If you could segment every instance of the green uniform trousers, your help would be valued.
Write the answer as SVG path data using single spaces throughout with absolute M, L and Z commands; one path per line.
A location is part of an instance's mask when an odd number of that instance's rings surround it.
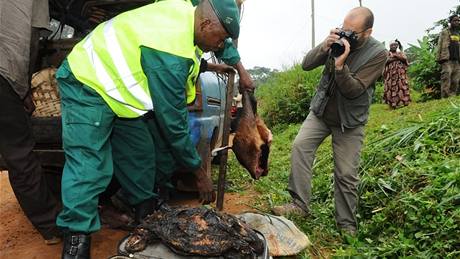
M 158 187 L 174 188 L 170 181 L 173 173 L 178 167 L 177 163 L 173 155 L 173 152 L 166 142 L 164 137 L 159 128 L 158 123 L 153 114 L 152 116 L 142 121 L 145 126 L 145 122 L 149 128 L 146 132 L 145 128 L 137 127 L 120 127 L 121 124 L 127 124 L 126 120 L 118 120 L 115 124 L 113 136 L 118 135 L 124 136 L 129 134 L 131 142 L 133 140 L 135 142 L 144 141 L 147 139 L 153 139 L 153 148 L 158 156 L 155 156 L 155 161 L 146 161 L 142 164 L 139 163 L 139 158 L 135 156 L 124 154 L 123 149 L 122 151 L 124 139 L 118 138 L 112 140 L 112 144 L 114 164 L 114 173 L 119 182 L 123 182 L 126 172 L 144 172 L 141 174 L 149 174 L 154 185 L 152 189 L 154 196 L 158 195 L 157 191 Z M 121 195 L 123 200 L 127 201 L 131 204 L 135 204 L 138 202 L 122 184 L 122 190 L 116 195 Z M 130 131 L 126 132 L 127 128 Z
M 62 191 L 63 209 L 57 219 L 57 226 L 76 232 L 91 233 L 100 229 L 100 222 L 97 209 L 98 203 L 98 195 L 106 189 L 114 172 L 114 160 L 116 166 L 131 168 L 127 170 L 117 170 L 117 177 L 123 189 L 130 194 L 129 202 L 134 205 L 154 196 L 153 189 L 155 174 L 155 147 L 146 123 L 142 119 L 124 120 L 117 118 L 110 108 L 98 94 L 90 88 L 80 83 L 73 75 L 67 62 L 66 60 L 56 74 L 60 90 L 62 110 L 62 135 L 66 161 L 63 172 L 62 183 Z M 124 157 L 136 157 L 136 164 L 125 163 Z M 140 138 L 130 132 L 144 132 L 144 138 Z M 112 156 L 112 150 L 116 155 Z

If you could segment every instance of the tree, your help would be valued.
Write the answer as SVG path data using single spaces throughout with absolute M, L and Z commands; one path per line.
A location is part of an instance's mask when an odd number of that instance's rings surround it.
M 275 73 L 280 72 L 276 69 L 274 69 L 263 67 L 255 66 L 254 68 L 250 69 L 247 70 L 255 82 L 256 85 L 258 85 L 262 84 Z
M 414 89 L 422 92 L 421 100 L 427 100 L 436 98 L 440 98 L 440 77 L 441 69 L 439 65 L 436 61 L 436 49 L 439 37 L 438 33 L 433 32 L 440 27 L 443 29 L 448 26 L 448 17 L 435 22 L 433 27 L 426 29 L 427 35 L 420 40 L 418 40 L 418 46 L 412 45 L 405 51 L 411 64 L 408 71 L 409 77 L 411 80 L 411 84 Z M 460 4 L 451 10 L 449 16 L 455 14 L 460 14 Z
M 439 34 L 438 33 L 434 33 L 435 30 L 440 27 L 443 29 L 448 27 L 448 17 L 444 18 L 435 22 L 433 27 L 428 28 L 426 31 L 428 35 L 429 39 L 430 46 L 433 50 L 435 48 L 438 42 L 439 36 Z M 460 15 L 460 5 L 458 5 L 452 10 L 450 10 L 449 15 L 449 16 L 455 14 Z

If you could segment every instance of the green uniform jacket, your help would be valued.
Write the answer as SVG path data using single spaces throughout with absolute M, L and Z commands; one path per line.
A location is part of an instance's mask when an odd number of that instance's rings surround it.
M 144 72 L 147 78 L 150 92 L 154 93 L 152 99 L 156 119 L 157 118 L 160 129 L 164 136 L 165 142 L 169 144 L 177 161 L 184 167 L 193 170 L 198 169 L 201 164 L 201 160 L 192 142 L 190 135 L 190 130 L 188 124 L 188 112 L 186 103 L 185 88 L 185 84 L 188 74 L 189 68 L 194 61 L 185 58 L 145 47 L 141 47 L 141 64 Z

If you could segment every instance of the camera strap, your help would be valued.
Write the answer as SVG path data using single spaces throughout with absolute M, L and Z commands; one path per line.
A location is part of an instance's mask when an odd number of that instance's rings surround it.
M 328 84 L 326 95 L 327 96 L 329 97 L 333 95 L 335 90 L 336 85 L 335 80 L 335 59 L 330 52 L 326 62 L 326 70 L 329 75 L 329 79 Z

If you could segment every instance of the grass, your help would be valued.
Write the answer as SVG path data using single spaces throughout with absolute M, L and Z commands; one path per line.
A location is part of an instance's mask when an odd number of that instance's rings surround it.
M 361 183 L 359 189 L 360 201 L 358 210 L 359 234 L 352 244 L 344 244 L 336 229 L 334 215 L 331 142 L 328 137 L 318 150 L 314 167 L 313 190 L 311 207 L 313 216 L 306 218 L 291 218 L 309 237 L 314 245 L 299 256 L 303 258 L 359 257 L 370 258 L 377 257 L 456 258 L 460 257 L 460 208 L 452 202 L 460 199 L 460 107 L 460 96 L 423 103 L 413 103 L 407 107 L 393 110 L 382 104 L 372 104 L 370 118 L 366 128 L 366 140 L 363 148 L 360 172 Z M 274 128 L 274 139 L 270 156 L 270 172 L 268 176 L 258 181 L 253 181 L 231 155 L 228 178 L 232 183 L 231 191 L 241 192 L 252 188 L 261 194 L 251 205 L 267 213 L 272 205 L 281 204 L 290 200 L 290 196 L 286 190 L 290 168 L 290 157 L 291 145 L 301 124 L 293 124 Z

